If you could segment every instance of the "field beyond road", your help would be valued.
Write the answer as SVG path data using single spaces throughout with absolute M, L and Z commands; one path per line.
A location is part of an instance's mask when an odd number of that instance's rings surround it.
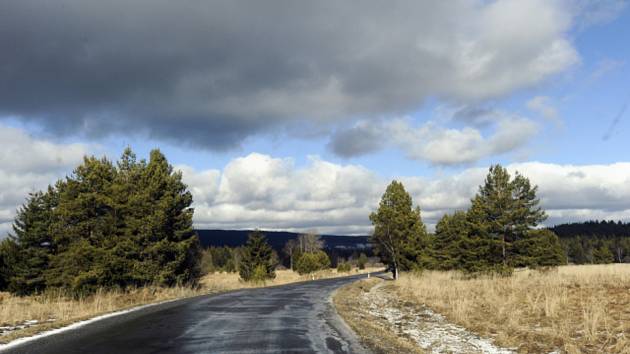
M 414 342 L 414 334 L 423 332 L 423 319 L 444 317 L 444 321 L 487 339 L 498 346 L 522 353 L 630 353 L 630 264 L 612 264 L 604 265 L 563 266 L 544 271 L 528 270 L 516 270 L 512 277 L 481 277 L 468 279 L 460 273 L 431 271 L 402 274 L 399 281 L 381 281 L 379 294 L 396 299 L 387 303 L 396 313 L 400 312 L 397 326 L 406 329 L 397 338 L 395 329 L 379 340 L 395 343 L 400 347 L 413 346 L 421 352 L 420 343 L 429 348 L 439 342 L 439 337 L 432 345 L 423 337 Z M 363 338 L 366 327 L 373 342 L 378 341 L 379 330 L 363 325 L 384 320 L 366 310 L 359 314 L 359 300 L 366 297 L 378 282 L 372 280 L 369 284 L 364 281 L 350 285 L 341 290 L 335 299 L 342 315 Z M 404 327 L 415 324 L 417 328 Z M 364 309 L 370 304 L 361 304 Z

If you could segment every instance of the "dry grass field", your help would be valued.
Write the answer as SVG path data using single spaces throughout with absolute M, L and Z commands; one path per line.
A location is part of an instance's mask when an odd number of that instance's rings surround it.
M 630 264 L 612 264 L 608 265 L 565 266 L 549 271 L 543 272 L 531 270 L 516 271 L 512 278 L 488 277 L 467 279 L 457 272 L 437 272 L 429 271 L 419 274 L 403 274 L 395 286 L 398 296 L 404 301 L 425 305 L 442 314 L 450 321 L 482 335 L 494 338 L 497 343 L 506 347 L 515 347 L 521 353 L 548 353 L 554 351 L 570 353 L 630 353 Z
M 107 313 L 130 308 L 145 304 L 153 303 L 211 293 L 215 293 L 237 289 L 278 285 L 307 280 L 312 278 L 306 275 L 302 276 L 290 270 L 278 270 L 275 279 L 264 283 L 248 283 L 240 280 L 238 273 L 212 273 L 205 276 L 201 279 L 199 288 L 195 289 L 184 287 L 163 288 L 159 287 L 147 287 L 122 291 L 100 291 L 90 296 L 79 299 L 75 299 L 51 292 L 36 296 L 21 297 L 13 296 L 7 293 L 0 293 L 0 327 L 10 327 L 21 326 L 26 328 L 7 331 L 0 336 L 0 343 L 5 343 L 19 337 L 27 336 L 44 330 L 60 327 L 78 321 L 90 318 Z M 360 271 L 356 269 L 349 273 L 338 273 L 333 269 L 319 272 L 314 275 L 316 279 L 336 277 L 366 272 L 376 272 L 382 268 L 368 268 Z

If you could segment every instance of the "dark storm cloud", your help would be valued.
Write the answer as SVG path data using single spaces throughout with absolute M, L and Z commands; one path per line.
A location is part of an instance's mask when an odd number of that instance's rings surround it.
M 480 99 L 505 94 L 516 88 L 533 84 L 573 63 L 576 56 L 570 44 L 563 38 L 567 21 L 555 6 L 541 1 L 536 11 L 517 3 L 494 7 L 467 1 L 439 2 L 399 1 L 395 2 L 287 1 L 168 1 L 164 0 L 110 1 L 63 0 L 56 1 L 12 0 L 0 2 L 0 116 L 12 116 L 40 124 L 53 133 L 98 136 L 114 133 L 141 132 L 160 139 L 170 139 L 216 149 L 233 147 L 245 137 L 301 121 L 329 124 L 341 119 L 403 113 L 417 108 L 427 96 L 436 95 L 458 99 Z M 503 41 L 492 26 L 508 12 L 534 16 L 543 7 L 551 13 L 546 27 L 521 41 Z M 532 31 L 526 20 L 521 28 L 516 23 L 512 31 Z M 532 68 L 515 73 L 513 67 Z
M 383 139 L 383 134 L 378 130 L 382 128 L 381 125 L 372 125 L 364 123 L 345 130 L 339 130 L 334 133 L 331 138 L 328 147 L 334 153 L 339 156 L 348 158 L 363 155 L 380 150 L 386 145 Z

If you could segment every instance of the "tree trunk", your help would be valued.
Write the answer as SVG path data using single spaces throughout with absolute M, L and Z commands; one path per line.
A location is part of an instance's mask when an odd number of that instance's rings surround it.
M 505 233 L 504 235 L 503 233 L 502 238 L 502 249 L 503 263 L 505 267 L 507 265 L 506 252 Z
M 392 275 L 393 273 L 393 279 L 396 280 L 397 280 L 399 275 L 398 272 L 398 268 L 396 263 L 394 263 L 393 266 Z

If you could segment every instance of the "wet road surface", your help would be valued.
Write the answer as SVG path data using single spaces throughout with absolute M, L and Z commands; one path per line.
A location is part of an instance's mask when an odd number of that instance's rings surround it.
M 315 281 L 268 288 L 242 290 L 218 295 L 203 296 L 154 306 L 91 323 L 77 329 L 41 338 L 9 349 L 0 353 L 65 353 L 119 354 L 132 353 L 317 353 L 364 353 L 369 352 L 361 346 L 356 336 L 339 318 L 331 303 L 331 293 L 341 286 L 366 276 L 358 275 L 350 277 Z

